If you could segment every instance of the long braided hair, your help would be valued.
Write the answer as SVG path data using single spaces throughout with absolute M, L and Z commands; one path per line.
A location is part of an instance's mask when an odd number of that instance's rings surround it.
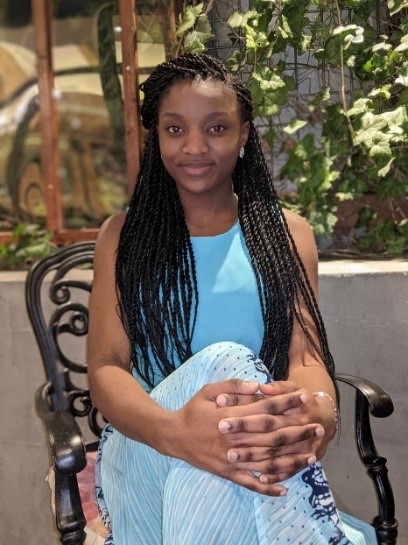
M 132 346 L 132 363 L 149 386 L 154 387 L 153 362 L 165 377 L 175 369 L 177 360 L 183 362 L 192 355 L 191 345 L 199 299 L 196 277 L 194 255 L 189 233 L 175 183 L 165 169 L 161 160 L 157 130 L 158 111 L 163 99 L 175 83 L 182 80 L 208 79 L 223 83 L 233 91 L 237 98 L 243 122 L 250 121 L 250 130 L 244 158 L 238 160 L 232 175 L 233 187 L 238 197 L 238 216 L 249 253 L 257 283 L 264 325 L 264 337 L 259 355 L 268 367 L 276 380 L 284 379 L 288 371 L 288 354 L 294 319 L 298 321 L 309 341 L 320 356 L 334 382 L 334 364 L 328 345 L 324 324 L 311 286 L 280 206 L 253 122 L 253 109 L 250 93 L 240 81 L 229 74 L 222 62 L 206 54 L 196 55 L 186 54 L 158 66 L 142 86 L 144 97 L 141 113 L 144 127 L 149 131 L 144 150 L 137 182 L 120 236 L 116 264 L 116 281 L 120 314 Z M 314 339 L 299 308 L 302 300 L 305 304 L 317 331 L 318 338 Z

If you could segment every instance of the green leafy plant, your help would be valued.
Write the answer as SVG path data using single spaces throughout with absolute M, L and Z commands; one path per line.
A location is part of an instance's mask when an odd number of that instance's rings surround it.
M 51 253 L 56 249 L 56 245 L 51 241 L 52 237 L 52 233 L 35 224 L 20 223 L 13 229 L 11 242 L 4 244 L 0 244 L 0 270 L 7 270 L 26 269 L 36 260 Z
M 178 46 L 178 51 L 200 53 L 204 52 L 206 49 L 206 42 L 213 38 L 212 30 L 207 16 L 207 12 L 204 3 L 202 2 L 195 5 L 185 5 L 176 33 L 176 35 L 179 41 Z
M 266 152 L 286 206 L 307 217 L 317 235 L 331 238 L 348 202 L 359 200 L 366 213 L 363 226 L 360 219 L 349 228 L 347 243 L 364 252 L 380 252 L 395 255 L 407 251 L 408 177 L 408 0 L 389 0 L 387 5 L 376 0 L 274 0 L 249 0 L 249 8 L 245 13 L 231 9 L 227 24 L 233 52 L 226 60 L 229 71 L 242 76 L 253 96 L 258 127 L 263 137 Z M 205 48 L 206 36 L 196 35 L 193 50 L 199 52 Z M 376 200 L 365 204 L 364 199 L 373 194 Z M 200 17 L 205 16 L 205 9 L 200 5 Z M 194 26 L 192 16 L 189 20 L 190 29 Z M 187 28 L 179 25 L 179 33 Z

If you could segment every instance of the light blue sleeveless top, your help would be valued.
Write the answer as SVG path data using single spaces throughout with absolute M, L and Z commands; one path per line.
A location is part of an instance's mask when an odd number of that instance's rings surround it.
M 197 320 L 192 341 L 192 351 L 195 353 L 211 343 L 222 341 L 233 341 L 244 345 L 259 354 L 264 332 L 264 328 L 255 276 L 251 265 L 250 256 L 238 221 L 226 232 L 215 236 L 191 237 L 196 263 L 196 271 L 199 299 L 197 311 Z
M 195 259 L 197 284 L 199 300 L 197 310 L 197 317 L 192 340 L 192 353 L 196 353 L 205 347 L 216 342 L 229 341 L 243 344 L 258 355 L 261 347 L 264 333 L 264 327 L 255 276 L 251 265 L 249 253 L 238 221 L 225 233 L 213 236 L 191 237 Z M 156 385 L 164 378 L 157 365 L 153 365 L 154 381 Z M 136 368 L 131 372 L 145 390 L 150 391 L 149 387 L 139 375 Z

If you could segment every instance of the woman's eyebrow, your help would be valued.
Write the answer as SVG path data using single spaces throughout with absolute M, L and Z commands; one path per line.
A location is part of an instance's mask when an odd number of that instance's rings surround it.
M 173 112 L 165 112 L 161 115 L 162 119 L 164 117 L 170 117 L 174 119 L 184 119 L 184 116 L 181 114 Z M 224 111 L 214 111 L 216 112 L 212 112 L 206 116 L 209 119 L 225 116 L 228 116 L 228 112 Z
M 181 114 L 170 112 L 165 112 L 160 116 L 163 117 L 169 117 L 177 119 L 183 119 L 183 116 Z

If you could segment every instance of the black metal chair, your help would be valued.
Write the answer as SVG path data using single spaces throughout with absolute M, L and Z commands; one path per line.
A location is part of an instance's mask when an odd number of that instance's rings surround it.
M 92 274 L 81 269 L 92 267 L 94 242 L 85 242 L 70 245 L 35 263 L 28 274 L 26 284 L 26 301 L 28 313 L 42 358 L 46 375 L 46 382 L 37 389 L 35 397 L 36 410 L 44 425 L 50 456 L 50 462 L 55 472 L 55 504 L 56 526 L 62 543 L 66 545 L 80 545 L 84 543 L 86 522 L 81 504 L 77 475 L 87 464 L 87 452 L 96 451 L 104 420 L 92 404 L 87 386 L 78 384 L 86 375 L 86 364 L 67 355 L 67 349 L 72 343 L 67 342 L 65 337 L 85 337 L 88 329 L 87 299 L 92 285 Z M 373 383 L 350 375 L 338 374 L 336 379 L 353 387 L 356 391 L 355 418 L 355 431 L 358 454 L 373 482 L 378 502 L 378 512 L 371 522 L 377 533 L 379 545 L 395 545 L 397 538 L 397 522 L 395 518 L 394 500 L 385 459 L 377 453 L 370 427 L 370 416 L 386 418 L 394 411 L 391 397 L 379 386 Z M 90 431 L 91 439 L 87 441 L 83 437 Z M 50 314 L 47 320 L 47 306 Z

